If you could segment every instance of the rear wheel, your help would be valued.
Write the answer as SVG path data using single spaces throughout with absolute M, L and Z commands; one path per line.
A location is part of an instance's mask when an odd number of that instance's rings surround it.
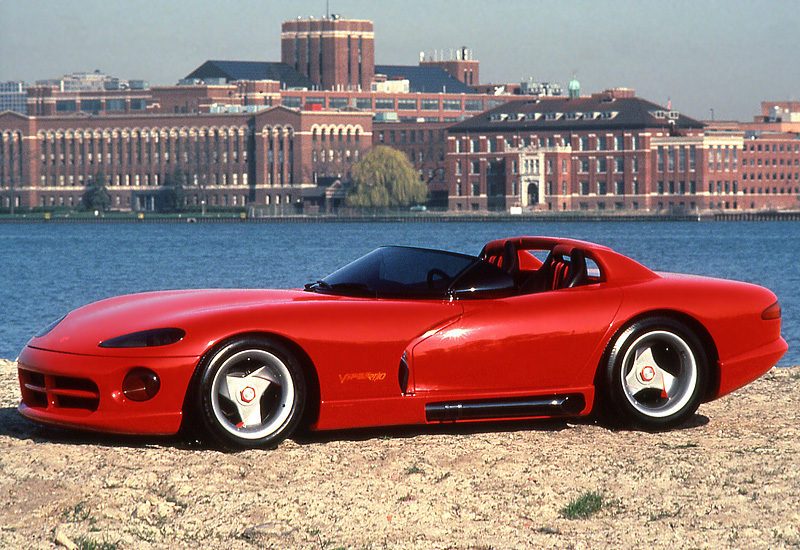
M 206 434 L 217 444 L 225 448 L 245 448 L 275 446 L 293 433 L 301 417 L 305 403 L 306 387 L 300 363 L 282 343 L 269 339 L 247 338 L 229 342 L 210 354 L 202 363 L 199 382 L 196 389 L 195 400 L 199 419 Z
M 669 429 L 684 422 L 695 413 L 702 399 L 707 382 L 707 361 L 703 346 L 693 332 L 682 324 L 668 318 L 651 318 L 639 321 L 622 332 L 616 339 L 610 351 L 605 368 L 605 388 L 608 394 L 610 408 L 627 424 L 644 429 L 657 430 Z

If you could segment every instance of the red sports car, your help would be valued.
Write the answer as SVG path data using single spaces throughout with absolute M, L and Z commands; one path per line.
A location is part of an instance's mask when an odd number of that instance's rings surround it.
M 210 443 L 229 449 L 276 445 L 303 423 L 313 430 L 428 423 L 586 415 L 599 407 L 631 426 L 651 430 L 672 428 L 688 419 L 703 401 L 716 399 L 752 381 L 772 367 L 788 348 L 780 333 L 780 308 L 774 293 L 755 285 L 709 278 L 655 272 L 603 246 L 569 239 L 522 237 L 489 242 L 478 256 L 406 247 L 381 247 L 302 290 L 196 290 L 147 293 L 108 299 L 76 309 L 32 339 L 19 357 L 20 413 L 43 424 L 130 434 L 173 434 L 183 427 L 199 428 Z

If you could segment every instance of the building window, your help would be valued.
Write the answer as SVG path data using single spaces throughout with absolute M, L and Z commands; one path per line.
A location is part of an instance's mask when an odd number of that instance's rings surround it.
M 422 99 L 420 103 L 421 103 L 421 110 L 439 110 L 439 99 Z
M 470 140 L 470 152 L 472 153 L 479 152 L 479 139 L 475 138 L 474 138 Z
M 106 99 L 105 104 L 105 111 L 125 111 L 125 99 Z
M 404 98 L 402 99 L 398 99 L 398 110 L 417 110 L 417 103 L 416 99 L 410 99 Z
M 624 172 L 624 158 L 622 157 L 616 157 L 615 160 L 615 172 L 619 173 Z
M 448 111 L 461 111 L 461 100 L 457 99 L 444 99 L 442 102 L 442 106 L 443 110 Z
M 589 159 L 585 158 L 581 159 L 580 160 L 580 172 L 583 173 L 588 173 L 589 169 Z
M 483 104 L 483 100 L 468 99 L 464 101 L 464 109 L 467 111 L 483 111 L 484 109 Z
M 476 160 L 471 162 L 471 166 L 470 171 L 471 174 L 476 175 L 480 173 L 480 162 Z
M 395 107 L 395 103 L 393 98 L 375 98 L 375 110 L 393 110 Z
M 76 101 L 72 100 L 56 100 L 56 113 L 69 112 L 74 112 L 77 110 L 77 106 Z

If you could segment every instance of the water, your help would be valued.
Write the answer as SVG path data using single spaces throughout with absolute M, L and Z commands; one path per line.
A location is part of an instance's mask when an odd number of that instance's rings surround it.
M 120 294 L 154 290 L 189 288 L 296 288 L 321 277 L 382 244 L 400 244 L 439 248 L 476 254 L 488 240 L 518 235 L 549 235 L 578 238 L 604 244 L 656 270 L 683 272 L 740 280 L 766 286 L 778 295 L 783 309 L 783 334 L 790 347 L 781 365 L 800 365 L 800 222 L 617 222 L 599 223 L 547 222 L 525 223 L 467 222 L 457 223 L 197 224 L 0 224 L 0 357 L 14 359 L 29 338 L 48 322 L 85 303 Z

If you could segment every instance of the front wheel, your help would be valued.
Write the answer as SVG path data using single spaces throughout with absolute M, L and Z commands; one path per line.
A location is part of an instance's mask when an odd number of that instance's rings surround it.
M 292 434 L 301 418 L 305 402 L 306 388 L 300 364 L 288 349 L 279 342 L 268 339 L 246 338 L 227 343 L 209 355 L 201 364 L 201 372 L 194 399 L 204 431 L 215 443 L 224 448 L 247 448 L 273 446 Z
M 707 382 L 707 359 L 702 345 L 694 333 L 682 324 L 668 318 L 649 318 L 635 323 L 622 332 L 615 340 L 608 356 L 604 374 L 605 387 L 610 406 L 623 422 L 647 430 L 662 430 L 674 427 L 684 422 L 695 413 L 702 399 Z

